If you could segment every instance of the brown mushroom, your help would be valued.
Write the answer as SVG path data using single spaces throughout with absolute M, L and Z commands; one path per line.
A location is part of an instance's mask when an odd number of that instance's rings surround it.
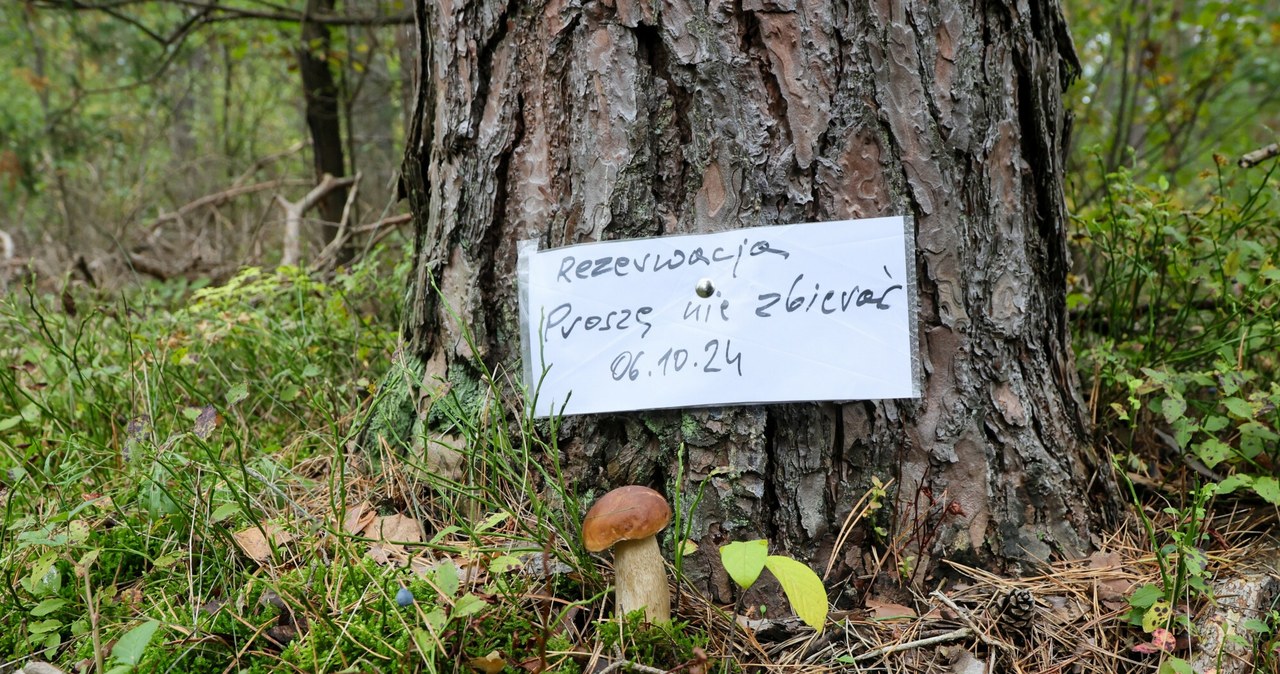
M 656 540 L 656 534 L 670 522 L 671 510 L 665 498 L 654 490 L 640 486 L 624 486 L 607 493 L 594 504 L 584 518 L 582 535 L 585 546 L 590 552 L 599 552 L 614 546 L 615 589 L 618 614 L 624 616 L 643 607 L 648 623 L 668 622 L 670 618 L 670 597 L 664 565 Z

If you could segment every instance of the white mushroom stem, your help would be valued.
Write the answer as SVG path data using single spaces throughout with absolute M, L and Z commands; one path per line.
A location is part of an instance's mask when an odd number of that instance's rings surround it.
M 670 597 L 664 565 L 655 536 L 632 541 L 619 541 L 614 547 L 615 588 L 618 614 L 624 616 L 643 607 L 648 623 L 664 623 L 670 621 Z

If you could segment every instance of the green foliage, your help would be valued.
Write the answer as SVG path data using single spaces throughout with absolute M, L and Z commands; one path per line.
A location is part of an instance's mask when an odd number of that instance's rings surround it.
M 704 649 L 708 642 L 707 636 L 685 622 L 676 620 L 658 624 L 647 624 L 643 610 L 636 610 L 621 620 L 611 620 L 598 624 L 598 637 L 605 648 L 619 648 L 626 660 L 667 669 L 674 668 L 693 659 L 695 654 L 694 649 Z
M 768 545 L 765 539 L 745 542 L 734 542 L 721 547 L 721 561 L 727 572 L 743 590 L 749 589 L 755 582 L 763 569 L 767 568 L 779 582 L 792 607 L 803 622 L 820 632 L 824 627 L 829 605 L 825 588 L 820 579 L 809 567 L 788 557 L 767 554 Z
M 393 326 L 400 290 L 394 276 L 382 274 L 376 258 L 327 282 L 293 270 L 244 272 L 230 287 L 198 292 L 133 292 L 112 303 L 82 294 L 77 318 L 58 310 L 52 298 L 12 293 L 0 302 L 0 351 L 7 365 L 0 370 L 0 459 L 5 525 L 0 531 L 0 573 L 7 591 L 0 592 L 0 614 L 21 617 L 12 629 L 0 633 L 0 651 L 19 656 L 110 659 L 106 666 L 142 667 L 163 654 L 146 632 L 160 624 L 193 627 L 205 619 L 175 606 L 198 607 L 225 589 L 243 584 L 246 570 L 228 532 L 288 505 L 286 488 L 306 482 L 291 469 L 300 462 L 344 446 L 352 417 L 394 346 Z M 210 645 L 183 650 L 182 672 L 210 659 Z M 250 637 L 252 629 L 233 623 L 219 626 L 226 633 Z M 215 658 L 220 672 L 229 662 L 225 653 Z
M 1068 303 L 1075 320 L 1079 363 L 1084 377 L 1096 380 L 1094 405 L 1105 428 L 1127 428 L 1130 468 L 1144 466 L 1155 457 L 1167 456 L 1176 464 L 1188 464 L 1205 476 L 1221 481 L 1218 494 L 1245 487 L 1272 503 L 1280 503 L 1275 477 L 1280 437 L 1280 386 L 1276 380 L 1280 347 L 1280 227 L 1280 210 L 1274 164 L 1264 174 L 1231 176 L 1224 169 L 1203 175 L 1206 196 L 1192 199 L 1165 186 L 1141 187 L 1123 170 L 1110 176 L 1104 202 L 1078 215 L 1073 239 L 1078 247 L 1079 271 L 1073 277 Z
M 151 642 L 160 624 L 158 620 L 149 620 L 130 630 L 119 638 L 112 648 L 112 658 L 120 664 L 108 672 L 121 672 L 128 671 L 139 664 L 147 647 Z
M 724 567 L 730 576 L 741 588 L 746 589 L 754 584 L 764 568 L 767 557 L 768 543 L 765 539 L 742 542 L 733 542 L 721 547 L 721 560 Z
M 1234 157 L 1275 141 L 1280 122 L 1280 97 L 1274 84 L 1280 77 L 1280 61 L 1274 57 L 1280 47 L 1280 4 L 1263 2 L 1240 3 L 1229 0 L 1200 0 L 1189 3 L 1133 3 L 1108 0 L 1067 0 L 1064 6 L 1082 67 L 1081 82 L 1067 92 L 1075 115 L 1072 139 L 1077 148 L 1097 146 L 1100 150 L 1098 163 L 1087 153 L 1075 151 L 1068 169 L 1077 207 L 1097 202 L 1108 174 L 1128 166 L 1141 182 L 1155 183 L 1162 178 L 1193 193 L 1193 174 L 1216 154 Z

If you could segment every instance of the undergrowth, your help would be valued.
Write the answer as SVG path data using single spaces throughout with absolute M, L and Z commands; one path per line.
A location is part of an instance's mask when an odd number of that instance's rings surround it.
M 633 623 L 596 633 L 609 586 L 576 534 L 583 510 L 597 494 L 564 492 L 553 425 L 524 418 L 499 402 L 514 385 L 477 363 L 467 382 L 420 382 L 410 452 L 374 442 L 362 449 L 358 432 L 383 379 L 413 372 L 397 349 L 396 321 L 405 269 L 389 273 L 374 259 L 324 280 L 295 269 L 246 269 L 220 288 L 157 287 L 108 298 L 73 290 L 71 298 L 11 293 L 0 307 L 0 461 L 5 527 L 0 532 L 0 645 L 0 671 L 41 659 L 78 672 L 499 671 L 506 667 L 577 673 L 597 642 L 617 656 L 675 668 L 705 642 L 703 633 L 683 627 L 648 628 Z
M 1223 542 L 1210 523 L 1224 496 L 1235 501 L 1224 509 L 1280 506 L 1280 382 L 1280 203 L 1276 161 L 1252 171 L 1234 171 L 1218 156 L 1214 169 L 1200 173 L 1200 184 L 1174 189 L 1162 178 L 1152 185 L 1137 184 L 1125 169 L 1107 176 L 1103 198 L 1075 218 L 1072 237 L 1077 258 L 1067 304 L 1074 320 L 1077 357 L 1100 438 L 1112 451 L 1120 478 L 1126 484 L 1160 571 L 1160 582 L 1143 585 L 1129 597 L 1131 624 L 1144 634 L 1134 651 L 1164 654 L 1160 671 L 1191 671 L 1187 661 L 1172 655 L 1178 638 L 1199 639 L 1192 617 L 1203 604 L 1215 602 L 1210 559 Z M 1275 611 L 1243 617 L 1241 633 L 1230 635 L 1236 646 L 1251 646 L 1256 662 L 1274 661 Z

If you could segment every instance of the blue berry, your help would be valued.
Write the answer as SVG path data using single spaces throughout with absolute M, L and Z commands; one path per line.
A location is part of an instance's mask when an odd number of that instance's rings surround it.
M 402 607 L 410 605 L 414 602 L 414 596 L 411 590 L 402 586 L 399 589 L 395 596 L 395 600 L 398 605 Z

